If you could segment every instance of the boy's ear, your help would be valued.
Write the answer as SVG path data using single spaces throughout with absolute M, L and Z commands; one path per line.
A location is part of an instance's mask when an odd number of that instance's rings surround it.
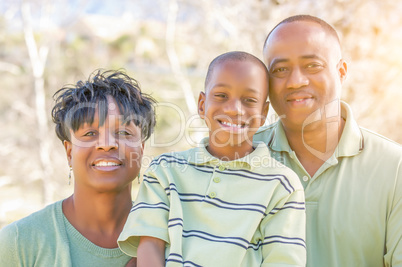
M 199 116 L 203 119 L 205 119 L 205 100 L 206 96 L 204 92 L 200 92 L 198 100 L 198 112 Z
M 71 157 L 72 143 L 69 141 L 65 140 L 64 139 L 63 144 L 65 148 L 66 153 L 69 166 L 71 166 L 71 162 L 72 156 Z
M 269 106 L 270 102 L 268 101 L 267 100 L 264 104 L 262 112 L 261 125 L 261 126 L 264 125 L 265 122 L 268 114 L 269 108 Z

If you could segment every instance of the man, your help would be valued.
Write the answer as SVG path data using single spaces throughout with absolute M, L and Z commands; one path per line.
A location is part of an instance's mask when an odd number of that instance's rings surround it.
M 267 143 L 273 156 L 297 173 L 305 189 L 307 220 L 307 266 L 319 267 L 402 266 L 402 147 L 386 138 L 358 126 L 348 105 L 340 100 L 341 88 L 347 73 L 347 64 L 342 58 L 339 40 L 336 31 L 325 22 L 315 17 L 304 15 L 299 15 L 283 20 L 270 32 L 265 42 L 263 53 L 269 72 L 269 97 L 273 107 L 280 117 L 278 122 L 262 128 L 256 134 L 253 140 L 262 140 Z

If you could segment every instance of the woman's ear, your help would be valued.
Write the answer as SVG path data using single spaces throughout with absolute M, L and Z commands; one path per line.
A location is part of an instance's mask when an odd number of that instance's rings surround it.
M 72 143 L 69 141 L 65 140 L 64 139 L 63 144 L 65 148 L 67 158 L 69 166 L 72 166 L 71 162 L 72 158 L 71 152 L 72 148 Z
M 206 97 L 204 92 L 200 92 L 198 100 L 198 112 L 199 116 L 203 119 L 205 119 L 205 97 Z

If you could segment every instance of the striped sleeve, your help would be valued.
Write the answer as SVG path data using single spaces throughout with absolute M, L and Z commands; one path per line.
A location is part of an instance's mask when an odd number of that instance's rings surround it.
M 261 222 L 261 229 L 264 236 L 264 239 L 262 243 L 263 263 L 261 266 L 271 266 L 271 264 L 280 262 L 292 266 L 305 266 L 306 262 L 305 226 L 305 204 L 303 188 L 299 187 L 279 200 L 273 209 L 266 212 L 267 214 Z
M 140 186 L 138 194 L 124 227 L 122 232 L 119 237 L 118 242 L 120 249 L 127 254 L 133 257 L 137 256 L 136 252 L 138 247 L 140 236 L 148 236 L 157 238 L 169 243 L 168 230 L 168 221 L 170 206 L 169 200 L 165 190 L 161 184 L 159 178 L 156 178 L 156 174 L 159 170 L 159 176 L 163 179 L 162 166 L 154 165 L 146 171 L 143 177 L 143 181 Z

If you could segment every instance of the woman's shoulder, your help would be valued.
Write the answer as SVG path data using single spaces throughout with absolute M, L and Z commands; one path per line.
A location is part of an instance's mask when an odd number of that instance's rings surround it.
M 44 208 L 10 224 L 4 227 L 0 231 L 0 239 L 8 237 L 13 237 L 20 236 L 18 237 L 27 236 L 33 237 L 31 236 L 35 234 L 39 234 L 44 231 L 49 231 L 52 227 L 57 225 L 61 222 L 62 216 L 62 206 L 61 208 L 62 201 L 58 201 L 49 205 Z
M 23 266 L 48 266 L 56 264 L 58 266 L 70 266 L 69 259 L 69 254 L 67 238 L 64 230 L 64 226 L 62 208 L 62 201 L 58 201 L 26 217 L 12 223 L 4 227 L 0 231 L 0 266 Z

